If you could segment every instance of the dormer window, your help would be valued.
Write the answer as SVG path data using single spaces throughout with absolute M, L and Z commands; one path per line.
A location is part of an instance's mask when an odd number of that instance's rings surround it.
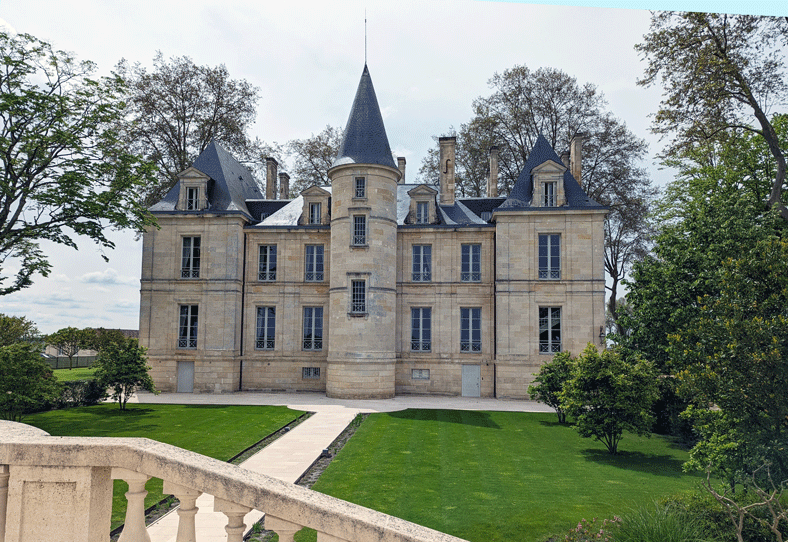
M 421 224 L 425 224 L 429 223 L 429 206 L 428 202 L 417 202 L 417 206 L 416 223 Z
M 437 214 L 435 202 L 438 191 L 431 187 L 426 185 L 420 185 L 408 191 L 410 202 L 409 212 L 405 222 L 408 224 L 423 224 L 425 225 L 437 223 Z
M 318 203 L 309 203 L 309 224 L 321 224 L 321 205 L 318 201 Z
M 543 187 L 543 207 L 552 207 L 556 206 L 556 182 L 546 182 L 542 183 Z
M 188 187 L 186 190 L 186 210 L 198 210 L 198 201 L 199 191 L 197 187 Z
M 179 197 L 176 209 L 184 211 L 200 211 L 208 208 L 207 195 L 208 182 L 209 177 L 194 167 L 190 167 L 179 174 L 180 190 Z
M 354 199 L 366 199 L 366 177 L 355 177 L 355 186 Z

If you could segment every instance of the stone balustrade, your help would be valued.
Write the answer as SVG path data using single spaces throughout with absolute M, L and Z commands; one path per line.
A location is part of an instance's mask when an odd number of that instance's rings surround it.
M 164 490 L 180 500 L 177 542 L 194 542 L 201 537 L 195 530 L 196 498 L 203 493 L 214 495 L 214 508 L 227 516 L 227 542 L 241 542 L 245 528 L 243 516 L 253 508 L 265 513 L 265 527 L 279 534 L 279 542 L 291 542 L 295 533 L 303 527 L 316 529 L 318 542 L 363 541 L 405 542 L 410 541 L 461 542 L 458 538 L 344 501 L 176 447 L 144 438 L 109 438 L 53 437 L 35 427 L 0 420 L 0 542 L 107 542 L 109 538 L 113 479 L 123 479 L 129 483 L 127 514 L 120 542 L 150 542 L 144 522 L 145 483 L 151 476 L 164 479 Z

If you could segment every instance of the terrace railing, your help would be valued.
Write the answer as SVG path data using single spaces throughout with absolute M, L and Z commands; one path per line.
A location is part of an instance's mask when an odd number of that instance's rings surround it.
M 214 496 L 214 508 L 227 516 L 227 542 L 241 542 L 246 527 L 242 519 L 252 509 L 263 511 L 265 528 L 278 533 L 280 542 L 292 542 L 294 533 L 304 527 L 316 529 L 318 542 L 371 541 L 403 542 L 408 541 L 461 542 L 458 538 L 344 501 L 176 447 L 144 438 L 111 438 L 53 437 L 35 427 L 0 420 L 0 542 L 105 542 L 109 540 L 113 479 L 122 479 L 128 482 L 126 521 L 119 542 L 149 542 L 144 516 L 145 482 L 152 477 L 164 479 L 164 491 L 180 499 L 177 542 L 198 542 L 202 535 L 195 530 L 196 500 L 203 492 Z

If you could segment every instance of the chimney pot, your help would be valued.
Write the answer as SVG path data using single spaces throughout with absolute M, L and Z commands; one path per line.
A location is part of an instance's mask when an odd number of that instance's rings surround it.
M 276 192 L 277 172 L 278 162 L 272 157 L 266 157 L 266 199 L 273 200 L 271 199 L 276 199 Z
M 399 181 L 399 184 L 405 184 L 406 161 L 405 157 L 397 157 L 397 161 L 398 169 L 399 169 L 401 173 L 401 177 Z
M 498 166 L 499 146 L 492 146 L 489 151 L 489 177 L 487 185 L 487 197 L 492 198 L 498 197 Z
M 280 190 L 279 197 L 281 199 L 290 199 L 289 190 L 289 180 L 290 178 L 288 174 L 284 172 L 278 174 L 279 180 L 279 192 Z
M 440 203 L 446 205 L 453 205 L 455 196 L 455 174 L 456 136 L 439 137 L 440 163 Z
M 580 132 L 575 135 L 570 142 L 570 162 L 571 166 L 570 169 L 572 175 L 582 188 L 582 148 L 585 137 L 584 133 Z

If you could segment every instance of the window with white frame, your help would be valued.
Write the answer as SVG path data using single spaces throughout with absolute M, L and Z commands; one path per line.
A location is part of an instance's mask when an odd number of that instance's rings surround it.
M 482 351 L 481 332 L 481 307 L 475 307 L 473 308 L 461 308 L 460 345 L 460 352 L 480 353 Z
M 255 349 L 272 350 L 275 346 L 275 319 L 276 311 L 274 306 L 257 307 L 256 340 Z
M 308 350 L 317 351 L 322 350 L 323 342 L 323 307 L 304 307 L 303 316 L 303 349 Z
M 552 207 L 556 206 L 556 182 L 544 182 L 542 186 L 543 190 L 543 206 L 548 207 Z
M 306 245 L 305 250 L 305 282 L 320 282 L 324 280 L 324 245 Z
M 321 203 L 317 202 L 318 203 L 309 203 L 309 224 L 321 224 L 322 219 L 321 212 Z
M 429 224 L 429 202 L 417 202 L 416 207 L 417 212 L 416 215 L 416 224 Z
M 199 202 L 199 189 L 196 187 L 186 187 L 186 210 L 198 210 Z
M 461 244 L 461 282 L 481 282 L 481 244 Z
M 560 264 L 560 234 L 539 234 L 539 279 L 561 279 Z
M 366 280 L 351 280 L 351 302 L 350 313 L 361 314 L 366 313 Z
M 320 379 L 320 367 L 302 367 L 302 379 Z
M 539 354 L 551 354 L 561 352 L 561 307 L 539 307 Z
M 430 380 L 430 369 L 412 369 L 412 374 L 411 378 L 414 380 Z
M 356 246 L 363 246 L 367 244 L 366 235 L 366 215 L 353 215 L 353 221 L 352 244 Z
M 199 278 L 200 264 L 200 249 L 201 239 L 198 235 L 191 237 L 183 237 L 182 248 L 182 255 L 181 278 Z
M 412 333 L 411 342 L 411 351 L 431 351 L 431 308 L 411 308 Z
M 431 245 L 412 245 L 412 282 L 431 282 Z
M 355 177 L 355 189 L 354 198 L 358 199 L 362 199 L 366 198 L 366 177 Z
M 179 331 L 178 338 L 178 348 L 188 348 L 192 349 L 197 347 L 198 313 L 198 305 L 180 305 Z
M 276 281 L 277 255 L 277 245 L 261 245 L 259 249 L 259 262 L 258 281 Z

